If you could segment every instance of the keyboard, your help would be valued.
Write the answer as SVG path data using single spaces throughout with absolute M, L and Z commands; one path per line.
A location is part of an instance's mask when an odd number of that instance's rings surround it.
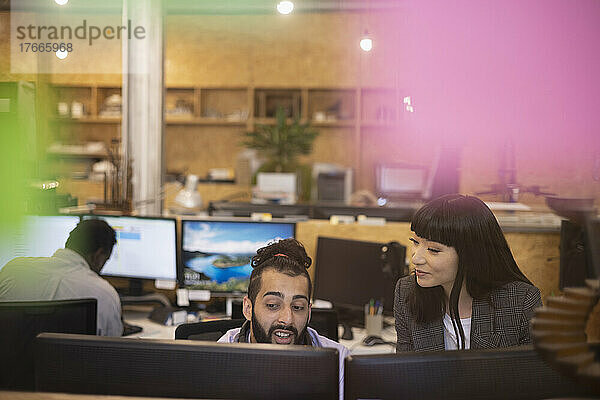
M 122 336 L 128 336 L 137 333 L 141 332 L 143 329 L 142 327 L 133 325 L 123 322 L 123 331 Z

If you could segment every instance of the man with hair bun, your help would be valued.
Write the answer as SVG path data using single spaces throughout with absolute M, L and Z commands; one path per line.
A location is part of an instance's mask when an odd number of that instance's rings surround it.
M 339 362 L 340 399 L 343 398 L 344 359 L 349 355 L 348 348 L 319 334 L 307 325 L 310 319 L 312 283 L 307 270 L 313 261 L 307 255 L 303 245 L 294 238 L 279 241 L 259 249 L 252 259 L 253 270 L 250 279 L 247 296 L 243 298 L 243 313 L 246 319 L 242 327 L 230 330 L 217 341 L 227 343 L 269 343 L 285 345 L 291 344 L 333 348 L 337 349 L 340 357 Z

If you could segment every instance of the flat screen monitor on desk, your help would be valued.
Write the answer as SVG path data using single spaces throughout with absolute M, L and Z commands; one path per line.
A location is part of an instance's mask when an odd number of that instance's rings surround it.
M 55 332 L 93 335 L 97 335 L 97 300 L 92 298 L 83 299 L 40 301 L 0 301 L 0 353 L 3 361 L 0 365 L 0 389 L 23 390 L 33 391 L 35 378 L 34 374 L 35 338 L 40 332 Z
M 229 221 L 201 220 L 182 220 L 182 252 L 184 285 L 189 289 L 210 290 L 213 294 L 226 293 L 242 293 L 246 292 L 252 268 L 250 264 L 251 259 L 258 249 L 276 240 L 294 237 L 295 231 L 295 223 L 261 222 L 245 221 L 241 222 Z
M 484 400 L 567 398 L 591 395 L 589 390 L 565 377 L 550 367 L 530 345 L 503 349 L 482 349 L 427 352 L 418 353 L 408 352 L 386 355 L 361 355 L 345 358 L 345 399 L 418 399 L 423 400 L 452 399 L 480 399 Z
M 110 258 L 102 269 L 101 274 L 107 276 L 132 278 L 130 289 L 138 292 L 129 295 L 139 295 L 141 290 L 140 279 L 160 279 L 176 281 L 177 277 L 177 261 L 176 220 L 168 218 L 159 218 L 120 216 L 106 216 L 92 215 L 83 218 L 97 218 L 105 220 L 116 232 L 117 240 Z
M 428 183 L 427 179 L 428 175 L 428 168 L 419 166 L 415 166 L 404 164 L 379 164 L 376 170 L 376 185 L 377 194 L 385 198 L 413 198 L 418 199 L 423 198 Z
M 269 213 L 275 218 L 284 218 L 288 217 L 293 218 L 308 218 L 310 214 L 311 209 L 309 205 L 297 204 L 292 205 L 288 204 L 259 204 L 243 202 L 216 201 L 209 203 L 208 209 L 209 215 L 217 217 L 250 217 L 254 213 Z
M 7 233 L 8 236 L 0 238 L 0 269 L 9 261 L 16 257 L 47 257 L 52 256 L 57 249 L 63 248 L 70 232 L 75 228 L 80 219 L 78 216 L 71 216 L 62 215 L 58 216 L 26 216 L 20 226 Z
M 600 264 L 598 244 L 600 240 L 600 221 L 596 218 L 591 218 L 582 223 L 574 222 L 567 220 L 562 220 L 561 227 L 560 250 L 559 287 L 562 291 L 565 287 L 586 287 L 586 279 L 598 279 Z
M 393 306 L 395 285 L 398 278 L 404 273 L 405 253 L 405 247 L 397 244 L 390 250 L 399 253 L 392 256 L 385 257 L 383 247 L 387 244 L 325 237 L 318 237 L 314 290 L 314 298 L 330 301 L 339 312 L 340 321 L 351 325 L 362 324 L 364 309 L 364 305 L 369 303 L 371 299 L 383 301 L 383 313 L 387 315 L 393 315 Z
M 591 269 L 592 276 L 596 279 L 600 279 L 600 217 L 591 217 L 586 220 L 586 232 L 588 255 L 588 259 L 591 266 L 590 271 Z
M 419 203 L 412 201 L 406 201 L 402 202 L 396 202 L 393 207 L 355 207 L 344 205 L 336 205 L 321 203 L 315 204 L 312 208 L 312 218 L 317 219 L 328 219 L 332 216 L 337 215 L 347 215 L 356 217 L 360 215 L 364 215 L 370 217 L 384 218 L 388 221 L 409 222 L 416 210 L 420 207 Z
M 40 391 L 132 396 L 221 399 L 305 399 L 338 400 L 339 355 L 335 349 L 306 346 L 287 346 L 264 344 L 194 342 L 178 340 L 134 339 L 43 333 L 37 337 L 36 358 L 36 390 Z

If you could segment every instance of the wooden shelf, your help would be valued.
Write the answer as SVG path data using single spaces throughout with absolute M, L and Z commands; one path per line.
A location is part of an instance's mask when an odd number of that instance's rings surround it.
M 373 134 L 380 135 L 397 134 L 403 127 L 403 91 L 399 89 L 354 86 L 350 87 L 280 86 L 226 86 L 228 85 L 165 86 L 165 116 L 165 167 L 169 169 L 194 172 L 200 175 L 215 167 L 235 168 L 235 152 L 243 150 L 243 144 L 240 140 L 243 132 L 255 130 L 259 125 L 274 126 L 277 122 L 273 115 L 280 106 L 287 110 L 288 114 L 297 116 L 302 124 L 310 123 L 311 127 L 323 134 L 317 139 L 311 160 L 315 162 L 333 162 L 362 171 L 372 167 L 375 157 L 371 154 L 364 155 L 361 151 L 361 144 Z M 120 137 L 122 117 L 101 117 L 99 112 L 107 107 L 105 99 L 123 92 L 119 85 L 90 85 L 62 84 L 50 84 L 51 99 L 47 115 L 52 115 L 48 122 L 56 136 L 55 140 L 66 144 L 96 141 L 104 142 L 108 145 Z M 68 163 L 82 162 L 93 158 L 106 159 L 106 154 L 67 154 L 48 154 L 55 159 L 62 157 Z M 58 103 L 67 103 L 60 109 L 69 111 L 74 101 L 83 104 L 85 118 L 59 117 Z M 350 151 L 342 154 L 336 150 L 344 145 Z M 365 172 L 357 180 L 367 180 Z M 287 124 L 291 123 L 294 119 L 287 117 Z
M 56 117 L 51 119 L 52 122 L 61 123 L 70 123 L 93 124 L 120 124 L 123 120 L 119 117 L 94 117 L 72 118 L 66 118 Z
M 105 159 L 109 158 L 108 152 L 83 152 L 79 153 L 71 152 L 64 152 L 48 151 L 46 155 L 50 156 L 62 158 L 67 158 L 100 159 Z
M 254 124 L 267 125 L 275 125 L 276 123 L 276 119 L 274 118 L 253 118 L 252 120 Z
M 120 88 L 120 83 L 110 84 L 90 84 L 86 85 L 77 83 L 49 83 L 49 86 L 53 88 L 96 88 L 105 89 Z
M 276 118 L 255 118 L 251 119 L 251 122 L 255 124 L 268 125 L 275 125 L 277 122 Z M 299 123 L 303 124 L 307 122 L 308 121 L 304 118 L 299 118 Z M 294 119 L 290 118 L 286 118 L 286 123 L 290 123 L 294 121 Z M 328 122 L 326 121 L 322 121 L 326 123 Z
M 312 120 L 310 124 L 314 127 L 353 127 L 357 124 L 355 120 L 347 120 L 325 121 L 318 121 Z
M 204 118 L 166 117 L 165 121 L 167 125 L 194 125 L 217 126 L 246 126 L 247 121 L 240 120 L 238 121 L 234 120 L 230 120 L 219 118 Z

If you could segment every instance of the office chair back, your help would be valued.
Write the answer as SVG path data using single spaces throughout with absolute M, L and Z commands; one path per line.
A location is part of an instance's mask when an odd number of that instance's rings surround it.
M 216 341 L 230 329 L 241 327 L 245 319 L 225 319 L 221 320 L 182 324 L 177 327 L 175 333 L 175 339 L 193 340 Z M 323 309 L 313 308 L 311 311 L 311 318 L 309 326 L 314 329 L 321 335 L 336 341 L 338 340 L 338 324 L 337 311 L 330 309 Z
M 338 341 L 338 320 L 337 311 L 330 309 L 326 309 L 312 308 L 311 312 L 311 316 L 309 324 L 310 327 L 316 330 L 319 334 L 335 341 Z
M 386 355 L 349 356 L 345 361 L 345 400 L 364 398 L 437 400 L 442 399 L 496 400 L 511 399 L 540 399 L 583 396 L 589 393 L 587 389 L 562 376 L 545 363 L 530 345 L 522 348 L 515 348 L 484 350 L 465 350 L 430 352 L 421 353 L 409 352 Z
M 317 399 L 338 400 L 338 363 L 339 355 L 336 349 L 264 344 L 238 344 L 175 340 L 137 339 L 44 333 L 36 338 L 36 391 L 107 395 L 225 399 Z
M 216 341 L 228 331 L 228 330 L 241 327 L 245 319 L 222 319 L 224 320 L 219 320 L 182 324 L 177 327 L 175 333 L 175 339 L 212 341 Z
M 36 335 L 42 332 L 52 332 L 75 333 L 94 335 L 96 334 L 97 299 L 79 299 L 75 300 L 44 301 L 10 302 L 0 302 L 0 388 L 16 390 L 34 390 L 34 364 L 33 343 Z

